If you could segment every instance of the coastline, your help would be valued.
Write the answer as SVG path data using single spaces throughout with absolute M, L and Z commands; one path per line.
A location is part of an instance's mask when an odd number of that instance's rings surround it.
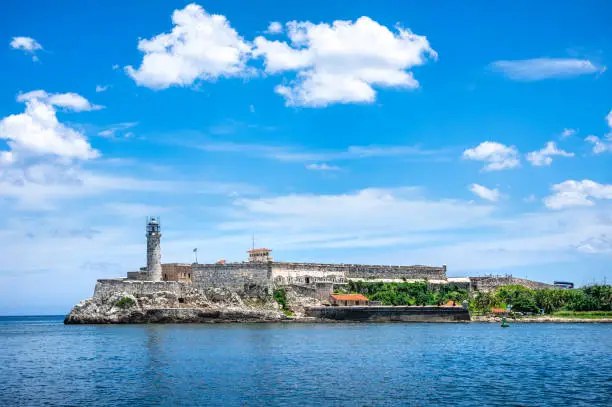
M 515 323 L 612 323 L 612 318 L 571 318 L 565 317 L 543 316 L 536 316 L 534 317 L 529 317 L 507 318 L 508 323 L 512 324 Z M 471 323 L 501 323 L 502 321 L 501 317 L 479 316 L 472 316 Z

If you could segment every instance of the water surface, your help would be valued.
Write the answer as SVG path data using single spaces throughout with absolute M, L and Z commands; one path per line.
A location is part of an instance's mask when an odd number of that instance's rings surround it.
M 43 405 L 99 406 L 206 405 L 340 405 L 363 406 L 399 405 L 420 406 L 489 406 L 496 405 L 565 406 L 569 405 L 612 406 L 612 324 L 513 324 L 508 330 L 493 324 L 321 324 L 188 325 L 64 326 L 61 317 L 0 317 L 0 406 Z

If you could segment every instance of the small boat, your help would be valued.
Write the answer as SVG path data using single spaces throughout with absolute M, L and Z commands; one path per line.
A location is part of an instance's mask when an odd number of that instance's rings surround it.
M 506 319 L 505 315 L 503 318 L 502 316 L 502 322 L 501 327 L 504 328 L 508 327 L 510 326 Z

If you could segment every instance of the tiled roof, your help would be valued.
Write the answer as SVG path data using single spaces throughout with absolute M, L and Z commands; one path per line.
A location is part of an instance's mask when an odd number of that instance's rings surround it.
M 364 296 L 361 294 L 331 294 L 331 297 L 336 300 L 347 301 L 368 301 L 368 298 Z
M 266 252 L 270 252 L 272 251 L 271 249 L 263 248 L 258 248 L 256 249 L 252 249 L 247 252 L 250 253 Z

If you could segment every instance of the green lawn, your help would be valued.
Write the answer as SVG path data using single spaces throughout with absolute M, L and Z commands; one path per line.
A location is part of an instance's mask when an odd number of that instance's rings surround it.
M 552 314 L 552 316 L 556 317 L 571 318 L 593 319 L 608 318 L 612 318 L 612 311 L 584 311 L 580 312 L 572 311 L 559 311 Z

